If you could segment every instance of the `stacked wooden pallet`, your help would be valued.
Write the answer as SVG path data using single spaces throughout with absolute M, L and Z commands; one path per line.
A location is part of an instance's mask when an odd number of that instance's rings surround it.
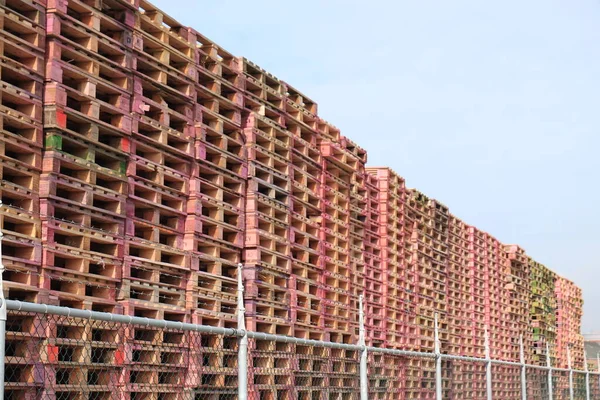
M 405 266 L 404 254 L 405 220 L 405 198 L 406 194 L 404 180 L 388 168 L 368 168 L 367 170 L 377 184 L 378 192 L 370 191 L 371 195 L 378 195 L 377 205 L 379 209 L 379 222 L 376 226 L 379 230 L 376 237 L 381 259 L 379 271 L 375 263 L 369 270 L 369 275 L 374 277 L 378 274 L 382 276 L 382 287 L 384 310 L 384 330 L 385 338 L 384 347 L 412 350 L 418 348 L 417 337 L 416 291 L 410 271 Z
M 556 300 L 555 287 L 557 275 L 542 264 L 529 257 L 530 279 L 531 290 L 530 301 L 530 324 L 532 328 L 532 362 L 545 365 L 547 356 L 546 349 L 546 344 L 550 345 L 555 343 L 556 333 Z M 550 354 L 552 364 L 556 364 L 556 348 L 551 345 Z
M 447 208 L 416 190 L 410 189 L 407 194 L 406 203 L 406 231 L 410 238 L 405 240 L 406 244 L 404 253 L 405 267 L 410 272 L 409 277 L 416 288 L 418 349 L 429 352 L 435 351 L 434 330 L 436 313 L 438 317 L 439 337 L 441 346 L 444 350 L 448 345 L 447 314 L 447 275 L 448 249 L 447 245 L 449 216 Z M 434 371 L 435 365 L 433 361 L 423 360 L 419 363 L 418 369 L 411 371 L 416 374 L 414 384 L 414 398 L 433 398 L 435 390 Z
M 10 272 L 7 294 L 39 302 L 38 294 L 40 285 L 42 253 L 41 241 L 42 235 L 39 194 L 42 163 L 43 129 L 43 113 L 42 102 L 44 78 L 44 55 L 46 36 L 45 1 L 1 1 L 0 6 L 0 146 L 1 153 L 0 180 L 1 195 L 0 221 L 4 235 L 3 250 L 3 263 Z
M 248 328 L 256 331 L 355 344 L 358 332 L 358 297 L 364 295 L 368 345 L 430 352 L 434 349 L 434 314 L 438 314 L 442 352 L 483 357 L 485 329 L 489 332 L 492 357 L 517 361 L 519 335 L 524 337 L 528 360 L 544 363 L 545 345 L 556 343 L 556 363 L 566 364 L 566 346 L 571 345 L 574 366 L 582 362 L 580 289 L 529 258 L 518 246 L 505 246 L 490 235 L 453 217 L 444 205 L 415 190 L 406 190 L 403 178 L 387 168 L 366 168 L 366 152 L 318 115 L 317 102 L 245 58 L 236 57 L 195 30 L 184 26 L 145 0 L 0 0 L 0 183 L 5 289 L 9 298 L 218 326 L 235 326 L 237 264 L 243 263 Z M 251 362 L 254 394 L 266 398 L 294 397 L 294 387 L 306 398 L 312 398 L 329 386 L 340 399 L 354 396 L 357 352 L 255 342 Z M 433 363 L 372 355 L 374 398 L 385 398 L 385 393 L 407 393 L 408 398 L 431 398 Z M 484 397 L 482 370 L 447 364 L 445 393 L 474 399 Z M 214 369 L 211 380 L 174 382 L 182 390 L 197 390 L 208 395 L 214 383 L 231 390 L 232 367 L 215 353 L 205 355 Z M 144 397 L 159 375 L 138 373 L 139 366 L 130 363 L 121 367 L 141 382 L 131 382 L 127 391 Z M 516 388 L 506 369 L 494 389 L 499 397 L 514 398 Z M 204 354 L 202 346 L 180 343 L 191 354 Z M 323 380 L 306 376 L 316 365 L 323 370 Z M 173 393 L 162 385 L 163 398 Z M 155 341 L 166 340 L 154 331 Z
M 381 211 L 379 195 L 378 179 L 369 173 L 365 173 L 365 181 L 367 205 L 364 232 L 364 252 L 363 250 L 365 285 L 365 320 L 366 338 L 369 345 L 377 347 L 385 346 L 386 338 L 386 320 L 385 309 L 386 303 L 384 295 L 384 279 L 381 240 Z
M 130 109 L 134 83 L 132 38 L 134 27 L 134 8 L 129 4 L 114 2 L 114 12 L 109 13 L 78 0 L 60 2 L 49 2 L 46 15 L 47 53 L 44 92 L 44 128 L 45 140 L 40 191 L 42 222 L 43 262 L 41 287 L 57 297 L 60 305 L 114 312 L 123 310 L 118 303 L 124 256 L 128 245 L 125 240 L 128 216 L 128 197 L 133 183 L 128 180 L 127 171 L 133 125 Z
M 582 313 L 582 296 L 581 289 L 576 286 L 573 282 L 561 277 L 557 277 L 555 288 L 555 292 L 557 300 L 556 315 L 557 326 L 556 335 L 556 349 L 559 366 L 564 368 L 568 368 L 568 358 L 567 349 L 569 349 L 571 358 L 572 368 L 583 369 L 584 359 L 582 349 L 581 321 Z
M 189 307 L 198 311 L 204 322 L 210 321 L 211 325 L 223 319 L 226 325 L 232 324 L 235 315 L 237 264 L 242 261 L 246 180 L 248 166 L 242 128 L 243 80 L 237 59 L 195 30 L 189 29 L 197 54 L 196 75 L 194 79 L 194 132 L 192 173 L 188 200 L 184 249 L 191 253 L 191 275 L 188 285 Z

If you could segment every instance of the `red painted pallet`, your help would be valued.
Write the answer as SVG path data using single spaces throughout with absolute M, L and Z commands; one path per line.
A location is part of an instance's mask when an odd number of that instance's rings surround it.
M 257 332 L 290 336 L 293 336 L 293 328 L 290 323 L 289 307 L 278 303 L 264 300 L 248 300 L 245 302 L 246 314 L 246 325 L 247 329 Z
M 286 90 L 286 103 L 287 112 L 291 114 L 295 111 L 305 112 L 311 114 L 315 116 L 318 114 L 318 107 L 317 103 L 293 87 L 288 83 L 284 83 Z
M 266 102 L 277 109 L 281 110 L 285 110 L 285 87 L 283 82 L 257 65 L 245 58 L 241 58 L 238 62 L 245 77 L 245 90 L 246 96 L 261 100 Z
M 195 146 L 196 160 L 203 160 L 205 164 L 226 172 L 235 176 L 241 179 L 246 179 L 248 175 L 248 165 L 246 159 L 246 149 L 235 141 L 218 136 L 210 138 L 210 143 L 196 139 Z
M 240 249 L 218 241 L 205 238 L 186 235 L 184 242 L 184 249 L 190 252 L 191 260 L 191 270 L 198 270 L 200 265 L 208 263 L 222 263 L 227 265 L 236 266 L 241 262 L 242 256 Z
M 190 60 L 186 59 L 183 62 L 183 67 L 178 67 L 177 64 L 169 65 L 164 62 L 170 63 L 168 57 L 164 58 L 167 52 L 158 46 L 156 55 L 163 58 L 162 60 L 148 53 L 151 49 L 142 50 L 143 44 L 134 36 L 135 63 L 134 68 L 137 75 L 152 82 L 166 92 L 192 100 L 196 98 L 196 91 L 194 82 L 195 76 L 195 66 Z
M 245 288 L 245 299 L 250 299 L 254 300 L 271 302 L 289 306 L 291 301 L 289 286 L 289 275 L 284 273 L 278 272 L 263 268 L 252 266 L 246 266 L 243 273 Z
M 211 119 L 220 119 L 225 124 L 231 125 L 240 128 L 242 121 L 242 116 L 243 98 L 241 93 L 237 89 L 226 86 L 222 86 L 218 89 L 219 94 L 199 85 L 196 88 L 196 107 L 199 112 L 211 116 Z
M 3 36 L 10 38 L 11 42 L 14 38 L 18 42 L 24 43 L 25 47 L 43 49 L 45 39 L 44 22 L 44 11 L 43 7 L 32 2 L 4 1 L 0 6 L 0 28 L 2 28 Z
M 71 204 L 76 208 L 89 208 L 112 217 L 125 217 L 126 186 L 124 180 L 116 179 L 112 181 L 101 181 L 102 176 L 93 175 L 85 171 L 78 175 L 70 172 L 65 163 L 61 163 L 60 175 L 52 172 L 41 174 L 40 196 L 44 199 L 55 199 L 62 202 Z M 123 227 L 113 227 L 105 222 L 95 221 L 93 214 L 89 216 L 92 220 L 76 213 L 69 215 L 71 219 L 87 226 L 95 225 L 102 229 L 123 235 Z M 42 219 L 49 217 L 64 218 L 68 215 L 56 215 L 52 213 L 52 209 L 45 208 Z M 50 160 L 46 158 L 46 166 Z M 124 224 L 121 219 L 120 224 Z
M 140 12 L 136 13 L 135 29 L 136 33 L 136 45 L 141 50 L 168 65 L 177 65 L 181 68 L 181 64 L 188 62 L 191 64 L 186 71 L 190 76 L 194 76 L 195 69 L 195 65 L 198 61 L 198 55 L 196 51 L 196 38 L 193 32 L 179 23 L 161 10 L 155 7 L 149 2 L 142 0 L 139 7 Z
M 231 324 L 235 324 L 235 316 L 237 308 L 237 283 L 235 278 L 226 274 L 233 275 L 234 268 L 221 265 L 212 264 L 212 270 L 219 273 L 212 274 L 202 271 L 192 271 L 188 283 L 188 287 L 186 292 L 187 300 L 187 307 L 193 309 L 202 318 L 203 324 L 210 320 L 212 325 L 217 321 L 222 321 Z
M 236 88 L 243 89 L 246 82 L 241 75 L 239 60 L 234 56 L 223 48 L 192 28 L 187 28 L 196 39 L 195 47 L 198 51 L 199 55 L 199 63 L 200 67 L 208 71 L 221 79 L 221 81 L 227 82 Z
M 24 90 L 19 87 L 4 81 L 0 81 L 0 104 L 3 110 L 3 113 L 8 114 L 18 119 L 32 122 L 38 124 L 42 122 L 42 110 L 41 97 Z
M 193 159 L 195 155 L 194 142 L 194 137 L 195 133 L 191 120 L 181 120 L 171 126 L 163 124 L 144 114 L 134 114 L 134 118 L 132 124 L 132 131 L 134 138 L 139 138 L 152 144 L 178 157 Z
M 189 194 L 189 183 L 191 167 L 190 162 L 172 157 L 168 157 L 166 153 L 154 150 L 152 147 L 147 147 L 142 143 L 136 141 L 132 147 L 135 147 L 136 155 L 131 155 L 127 170 L 127 175 L 133 177 L 144 180 L 150 183 L 178 191 L 183 195 Z

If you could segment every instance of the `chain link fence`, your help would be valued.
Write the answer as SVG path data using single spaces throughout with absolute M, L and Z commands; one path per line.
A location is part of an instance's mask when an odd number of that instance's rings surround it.
M 285 399 L 326 400 L 470 399 L 600 400 L 600 377 L 599 373 L 546 367 L 433 353 L 421 353 L 353 345 L 298 339 L 228 328 L 197 325 L 64 308 L 8 300 L 4 302 L 8 310 L 4 339 L 4 398 L 14 400 L 102 400 L 106 399 L 125 400 L 224 400 L 231 399 L 270 400 Z M 365 355 L 366 363 L 360 364 Z

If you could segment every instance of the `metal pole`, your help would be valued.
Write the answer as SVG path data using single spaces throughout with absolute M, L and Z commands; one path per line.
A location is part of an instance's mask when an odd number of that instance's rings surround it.
M 574 395 L 573 376 L 573 372 L 571 360 L 570 348 L 567 344 L 567 358 L 569 373 L 569 396 L 570 400 L 574 400 Z
M 552 375 L 552 371 L 551 360 L 549 344 L 547 343 L 546 342 L 546 347 L 548 374 L 548 386 L 549 400 L 553 400 L 553 390 Z
M 244 290 L 242 276 L 242 264 L 238 264 L 238 291 L 237 289 L 238 297 L 238 319 L 237 324 L 238 328 L 242 333 L 238 340 L 238 400 L 248 400 L 248 338 L 245 323 Z
M 587 355 L 584 349 L 584 368 L 585 374 L 586 394 L 586 400 L 590 400 L 590 376 L 587 361 Z
M 598 352 L 597 355 L 597 370 L 599 374 L 598 377 L 599 383 L 598 381 L 599 387 L 599 391 L 600 389 L 600 355 Z
M 486 380 L 487 400 L 492 400 L 492 366 L 490 352 L 489 333 L 487 327 L 485 330 L 485 348 L 486 370 Z
M 521 334 L 520 336 L 520 342 L 519 340 L 520 348 L 520 361 L 522 365 L 521 368 L 521 382 L 522 400 L 527 400 L 527 389 L 526 370 L 526 366 L 524 352 L 523 336 Z
M 5 346 L 6 332 L 7 310 L 3 287 L 3 273 L 5 269 L 2 259 L 2 247 L 3 233 L 0 231 L 0 400 L 4 400 L 5 372 Z M 0 200 L 0 205 L 2 204 Z
M 360 367 L 360 400 L 368 400 L 368 382 L 367 359 L 367 351 L 365 339 L 364 312 L 363 301 L 363 295 L 359 295 L 359 346 L 361 346 Z
M 436 360 L 436 400 L 442 400 L 442 367 L 441 348 L 441 344 L 439 338 L 438 313 L 436 313 L 434 317 L 434 338 L 435 342 L 434 345 Z

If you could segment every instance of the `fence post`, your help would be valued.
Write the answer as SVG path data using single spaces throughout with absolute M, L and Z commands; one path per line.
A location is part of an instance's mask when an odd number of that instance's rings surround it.
M 599 390 L 600 388 L 600 353 L 597 353 L 597 366 L 598 376 L 598 380 Z
M 240 335 L 238 339 L 238 400 L 248 400 L 248 338 L 245 323 L 244 290 L 242 276 L 242 264 L 238 264 L 238 285 L 237 294 L 238 310 L 237 327 L 240 332 Z
M 570 348 L 567 344 L 567 360 L 569 372 L 569 396 L 570 400 L 574 400 L 574 396 L 573 377 L 573 371 L 572 367 L 571 358 Z
M 489 333 L 487 327 L 485 330 L 485 348 L 486 370 L 486 382 L 487 400 L 492 400 L 492 366 L 490 352 Z
M 553 392 L 552 373 L 552 369 L 550 352 L 550 348 L 548 343 L 546 343 L 547 364 L 548 372 L 548 386 L 549 400 L 553 400 Z
M 524 352 L 523 336 L 521 334 L 520 336 L 519 344 L 520 346 L 520 361 L 522 365 L 521 368 L 521 382 L 522 396 L 522 400 L 527 400 L 527 389 L 526 370 L 526 366 Z
M 586 391 L 586 400 L 590 400 L 590 376 L 587 361 L 587 355 L 585 351 L 585 349 L 583 354 L 584 358 L 584 364 Z
M 359 295 L 359 346 L 361 346 L 360 365 L 360 400 L 368 400 L 368 382 L 367 359 L 367 353 L 365 337 L 364 314 L 363 295 Z
M 434 345 L 436 361 L 436 396 L 436 400 L 442 400 L 442 368 L 441 347 L 439 337 L 438 315 L 437 312 L 434 316 L 434 338 L 435 342 Z
M 3 233 L 0 231 L 0 400 L 4 400 L 5 371 L 5 346 L 6 332 L 7 310 L 6 302 L 4 297 L 3 282 L 3 273 L 5 269 L 2 259 L 2 247 Z M 0 204 L 2 204 L 1 200 Z

